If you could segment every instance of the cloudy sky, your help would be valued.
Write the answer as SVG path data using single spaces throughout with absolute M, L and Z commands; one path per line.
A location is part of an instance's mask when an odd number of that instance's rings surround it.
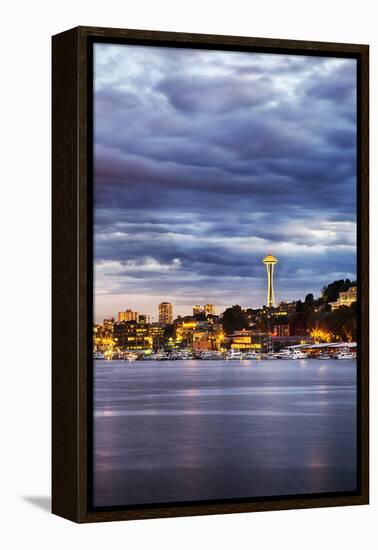
M 344 59 L 101 44 L 96 44 L 94 60 L 95 116 L 95 318 L 100 320 L 127 308 L 156 316 L 158 302 L 172 301 L 175 315 L 189 313 L 193 304 L 214 303 L 220 311 L 232 304 L 256 307 L 266 303 L 266 278 L 262 258 L 269 252 L 280 260 L 276 267 L 276 301 L 303 298 L 306 293 L 318 294 L 322 286 L 336 279 L 356 276 L 356 62 L 351 59 Z

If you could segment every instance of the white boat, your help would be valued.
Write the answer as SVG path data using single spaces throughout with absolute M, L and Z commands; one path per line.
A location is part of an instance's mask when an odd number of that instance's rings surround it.
M 307 355 L 299 350 L 300 349 L 290 349 L 286 348 L 276 355 L 277 358 L 284 360 L 292 360 L 303 359 L 307 358 Z
M 193 358 L 192 354 L 186 351 L 181 351 L 177 353 L 179 354 L 178 355 L 180 360 L 189 360 L 193 359 Z
M 243 357 L 241 351 L 237 350 L 231 349 L 227 354 L 226 358 L 232 360 L 241 360 Z
M 242 358 L 245 359 L 249 360 L 250 359 L 260 359 L 260 355 L 255 352 L 256 351 L 250 351 L 252 352 L 247 352 L 243 354 Z
M 169 360 L 170 358 L 170 357 L 167 353 L 163 352 L 159 352 L 155 355 L 155 359 L 159 361 Z
M 206 350 L 208 351 L 203 351 L 200 356 L 200 359 L 205 360 L 215 360 L 223 358 L 221 352 L 213 350 Z
M 269 353 L 265 355 L 264 359 L 267 360 L 277 360 L 277 358 L 275 354 L 273 353 Z
M 336 355 L 336 359 L 342 360 L 349 359 L 355 359 L 355 355 L 354 354 L 349 352 L 343 351 Z
M 104 354 L 99 351 L 95 351 L 93 354 L 93 359 L 96 360 L 101 360 L 105 359 Z
M 131 362 L 137 360 L 139 356 L 138 354 L 131 352 L 127 353 L 126 352 L 125 356 L 124 356 L 127 361 Z
M 324 353 L 320 353 L 322 354 L 319 354 L 318 359 L 321 360 L 330 360 L 333 358 L 329 355 Z

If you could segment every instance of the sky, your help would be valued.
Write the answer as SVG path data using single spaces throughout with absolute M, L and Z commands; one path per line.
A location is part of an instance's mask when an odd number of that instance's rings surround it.
M 218 313 L 235 303 L 245 307 L 260 307 L 266 303 L 266 270 L 262 260 L 267 253 L 276 255 L 275 280 L 276 301 L 303 298 L 308 292 L 318 296 L 323 286 L 339 278 L 356 278 L 356 61 L 352 59 L 105 44 L 96 44 L 94 52 L 94 291 L 95 317 L 97 321 L 116 315 L 118 311 L 130 309 L 157 317 L 158 304 L 165 300 L 173 304 L 175 316 L 189 314 L 194 304 L 214 303 Z

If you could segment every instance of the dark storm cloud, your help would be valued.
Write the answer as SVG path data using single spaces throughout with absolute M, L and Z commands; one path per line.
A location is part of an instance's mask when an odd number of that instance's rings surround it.
M 332 103 L 337 102 L 341 104 L 346 102 L 351 103 L 355 101 L 356 97 L 356 63 L 346 61 L 333 71 L 331 75 L 320 75 L 318 79 L 314 82 L 309 84 L 306 91 L 306 95 L 310 96 L 313 99 L 320 99 Z
M 278 256 L 277 279 L 282 300 L 299 297 L 308 292 L 315 292 L 332 279 L 355 275 L 355 187 L 356 155 L 355 60 L 122 46 L 97 45 L 95 57 L 95 210 L 96 306 L 99 315 L 109 313 L 110 296 L 118 295 L 131 304 L 135 296 L 150 297 L 151 311 L 162 298 L 172 300 L 181 312 L 202 298 L 223 306 L 239 301 L 243 305 L 260 305 L 264 299 L 264 268 L 261 259 L 268 251 Z M 148 300 L 139 306 L 146 309 Z
M 175 76 L 162 79 L 156 89 L 162 92 L 176 109 L 190 113 L 221 113 L 238 110 L 248 107 L 255 107 L 267 102 L 274 100 L 278 93 L 271 78 L 263 77 L 256 79 L 252 83 L 243 78 L 235 78 L 231 79 L 226 75 L 221 77 L 207 76 L 195 81 L 189 76 Z

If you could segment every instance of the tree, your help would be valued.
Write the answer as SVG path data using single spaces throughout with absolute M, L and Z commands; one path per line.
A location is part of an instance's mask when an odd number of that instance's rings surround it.
M 223 314 L 222 323 L 223 329 L 225 333 L 229 334 L 235 331 L 242 330 L 248 327 L 248 321 L 246 315 L 242 309 L 239 305 L 235 305 L 231 307 L 226 309 Z
M 174 337 L 175 333 L 175 329 L 174 325 L 170 324 L 169 325 L 165 325 L 164 330 L 164 339 L 166 340 L 172 337 Z

